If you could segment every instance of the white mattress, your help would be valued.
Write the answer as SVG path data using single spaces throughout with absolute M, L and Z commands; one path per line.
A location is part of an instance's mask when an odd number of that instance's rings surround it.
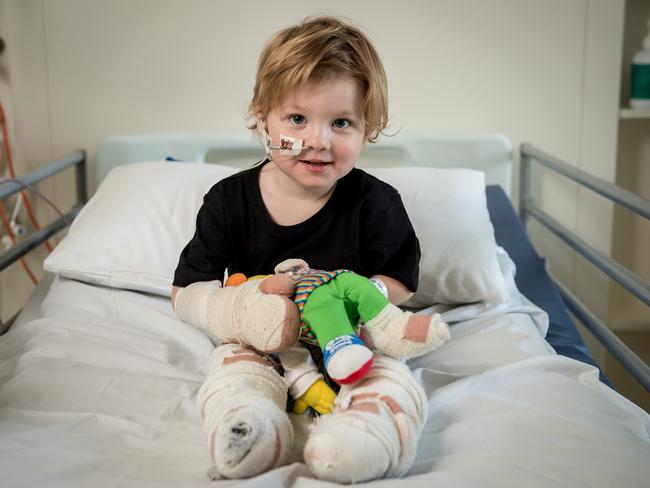
M 209 482 L 205 475 L 210 463 L 194 401 L 203 377 L 203 367 L 214 346 L 199 332 L 177 320 L 166 298 L 90 285 L 56 277 L 37 313 L 38 298 L 0 340 L 0 476 L 2 486 L 164 486 L 229 486 L 237 481 Z M 457 487 L 472 486 L 646 486 L 650 475 L 650 419 L 645 412 L 598 381 L 597 369 L 555 354 L 543 338 L 547 325 L 546 315 L 523 298 L 514 287 L 512 262 L 503 252 L 498 256 L 509 286 L 510 302 L 502 306 L 472 305 L 445 311 L 445 318 L 452 323 L 452 339 L 440 349 L 410 364 L 429 396 L 429 415 L 415 465 L 406 479 L 367 483 L 372 485 Z M 297 431 L 294 463 L 242 483 L 248 486 L 330 486 L 313 478 L 300 459 L 309 418 L 292 415 Z

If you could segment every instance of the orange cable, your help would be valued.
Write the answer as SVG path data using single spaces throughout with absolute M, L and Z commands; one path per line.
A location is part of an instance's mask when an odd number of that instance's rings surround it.
M 0 123 L 2 124 L 2 128 L 5 151 L 7 155 L 8 168 L 12 178 L 16 178 L 15 168 L 14 168 L 6 120 L 6 116 L 1 101 L 0 103 Z M 30 202 L 24 189 L 21 193 L 25 207 L 31 222 L 36 230 L 40 230 L 40 226 L 34 215 Z M 52 248 L 47 240 L 45 244 L 49 252 L 52 252 Z
M 16 178 L 8 133 L 6 117 L 2 103 L 0 101 L 0 122 L 2 126 L 3 138 L 5 148 L 5 152 L 7 156 L 8 168 L 12 178 Z M 32 224 L 36 230 L 40 230 L 40 226 L 34 214 L 26 192 L 21 190 L 21 196 L 25 205 L 25 208 Z M 53 249 L 49 242 L 46 239 L 45 245 L 49 252 L 51 253 Z
M 12 159 L 7 127 L 5 111 L 1 101 L 0 103 L 0 124 L 2 128 L 3 139 L 8 166 L 9 171 L 12 178 L 16 177 Z M 16 245 L 16 240 L 6 215 L 4 206 L 0 201 L 0 215 L 4 226 L 13 244 Z M 23 190 L 21 193 L 26 208 L 34 226 L 38 230 L 40 227 L 34 217 L 25 191 Z M 37 281 L 34 275 L 27 264 L 24 258 L 20 258 L 21 264 L 31 281 L 36 285 Z M 50 244 L 46 241 L 46 246 L 50 253 L 52 250 Z

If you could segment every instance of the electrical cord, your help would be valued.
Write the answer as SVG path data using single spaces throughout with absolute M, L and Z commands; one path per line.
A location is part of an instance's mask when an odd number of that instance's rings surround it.
M 23 188 L 29 190 L 39 197 L 43 199 L 61 218 L 65 221 L 67 225 L 71 225 L 71 222 L 67 216 L 58 208 L 56 204 L 33 186 L 17 178 L 5 178 L 0 180 L 0 185 L 5 184 L 12 183 L 17 184 Z
M 2 104 L 0 101 L 0 124 L 2 128 L 2 133 L 5 153 L 7 158 L 7 166 L 12 179 L 16 178 L 11 151 L 8 132 L 5 112 Z M 40 225 L 34 215 L 28 198 L 23 190 L 19 197 L 25 205 L 25 209 L 29 217 L 32 224 L 36 230 L 40 230 Z M 16 238 L 10 224 L 7 218 L 4 206 L 0 201 L 0 216 L 4 226 L 11 241 L 15 246 Z M 37 280 L 27 264 L 24 258 L 20 258 L 22 266 L 28 276 L 35 286 Z M 44 244 L 50 253 L 53 249 L 47 239 Z M 41 193 L 35 192 L 44 198 L 50 203 Z M 19 182 L 24 187 L 28 187 L 23 182 Z M 9 181 L 9 179 L 2 181 Z
M 17 184 L 22 187 L 29 190 L 41 198 L 65 221 L 68 226 L 72 223 L 51 200 L 31 185 L 28 184 L 17 178 L 8 178 L 0 180 L 0 185 L 11 183 Z M 16 238 L 4 210 L 4 205 L 0 201 L 0 217 L 5 228 L 14 246 L 16 243 Z M 34 285 L 38 284 L 36 278 L 25 261 L 21 257 L 21 263 L 26 273 Z
M 8 132 L 4 107 L 0 101 L 0 124 L 2 125 L 2 129 L 4 148 L 7 158 L 7 164 L 9 171 L 9 173 L 12 178 L 16 178 Z M 25 205 L 25 209 L 33 226 L 37 231 L 41 228 L 34 214 L 29 201 L 24 192 L 21 192 L 21 196 L 22 200 Z M 48 241 L 45 241 L 45 245 L 50 253 L 52 251 L 52 247 Z

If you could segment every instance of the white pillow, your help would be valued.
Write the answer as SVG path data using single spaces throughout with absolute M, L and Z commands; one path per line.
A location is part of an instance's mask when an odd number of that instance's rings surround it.
M 213 184 L 240 170 L 233 167 L 197 163 L 147 162 L 116 167 L 108 174 L 93 196 L 75 218 L 67 235 L 44 261 L 44 269 L 62 276 L 100 285 L 148 292 L 169 297 L 174 270 L 178 263 L 180 253 L 194 233 L 197 213 L 204 195 Z
M 194 233 L 195 219 L 204 195 L 213 184 L 238 170 L 233 167 L 196 163 L 149 162 L 120 166 L 109 173 L 94 195 L 75 219 L 67 235 L 44 262 L 44 269 L 62 276 L 111 287 L 137 290 L 168 296 L 180 253 Z M 389 168 L 368 171 L 399 189 L 419 238 L 422 250 L 419 293 L 408 303 L 413 306 L 425 306 L 435 303 L 465 303 L 477 301 L 503 302 L 506 296 L 504 281 L 498 266 L 494 236 L 487 211 L 483 173 L 463 169 Z
M 499 267 L 494 232 L 487 208 L 484 173 L 467 169 L 445 169 L 417 167 L 371 169 L 367 171 L 393 186 L 399 191 L 420 242 L 422 254 L 420 264 L 420 280 L 417 292 L 405 305 L 416 307 L 428 306 L 435 303 L 467 303 L 479 301 L 502 303 L 507 300 L 505 282 Z

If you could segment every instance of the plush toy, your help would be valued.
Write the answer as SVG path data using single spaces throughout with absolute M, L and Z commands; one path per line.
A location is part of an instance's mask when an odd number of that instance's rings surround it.
M 381 288 L 366 278 L 344 269 L 329 271 L 312 270 L 303 259 L 288 259 L 277 265 L 275 269 L 276 275 L 290 277 L 295 284 L 294 302 L 298 305 L 301 317 L 300 341 L 315 345 L 322 349 L 326 372 L 331 379 L 339 384 L 355 383 L 364 377 L 372 365 L 373 352 L 357 334 L 360 319 L 364 325 L 364 338 L 375 349 L 385 355 L 395 358 L 411 358 L 433 350 L 448 338 L 448 328 L 438 315 L 431 316 L 417 315 L 403 311 L 391 304 Z

